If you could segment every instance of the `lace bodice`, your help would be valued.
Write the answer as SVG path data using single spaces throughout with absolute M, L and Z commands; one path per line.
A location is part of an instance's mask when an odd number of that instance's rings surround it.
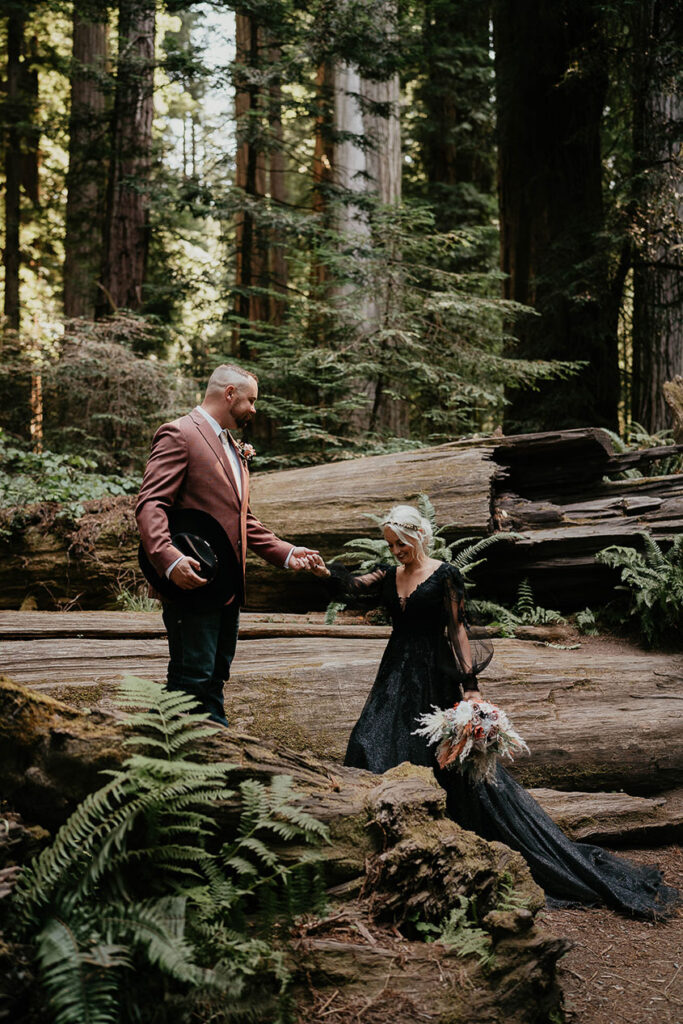
M 336 596 L 364 606 L 382 606 L 391 620 L 394 638 L 420 636 L 433 641 L 440 635 L 446 635 L 457 676 L 467 689 L 489 662 L 493 654 L 493 645 L 486 641 L 474 640 L 468 634 L 464 595 L 464 581 L 459 569 L 448 563 L 443 562 L 404 599 L 399 595 L 397 587 L 397 567 L 382 563 L 366 573 L 355 575 L 336 563 L 331 563 L 328 567 L 332 573 L 330 586 Z

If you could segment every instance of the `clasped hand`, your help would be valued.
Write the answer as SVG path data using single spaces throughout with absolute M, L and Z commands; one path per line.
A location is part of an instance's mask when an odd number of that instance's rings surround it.
M 320 567 L 324 568 L 324 562 L 318 551 L 304 547 L 295 547 L 292 552 L 289 559 L 289 568 L 296 571 L 305 570 L 309 570 L 315 572 Z
M 196 589 L 205 585 L 208 581 L 199 575 L 200 563 L 195 559 L 189 556 L 185 556 L 177 564 L 170 573 L 170 580 L 183 590 L 189 590 Z M 309 570 L 320 576 L 326 576 L 330 575 L 319 552 L 305 547 L 294 547 L 289 560 L 288 567 L 294 571 Z

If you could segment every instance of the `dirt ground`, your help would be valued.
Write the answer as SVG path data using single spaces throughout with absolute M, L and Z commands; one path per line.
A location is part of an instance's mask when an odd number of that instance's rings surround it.
M 560 909 L 543 911 L 540 917 L 554 933 L 565 936 L 576 945 L 560 962 L 560 980 L 565 996 L 566 1024 L 683 1024 L 683 909 L 679 908 L 675 917 L 665 922 L 654 923 L 632 920 L 606 909 Z M 658 864 L 667 882 L 683 891 L 683 849 L 673 845 L 652 850 L 613 851 L 642 863 Z
M 606 909 L 548 909 L 539 913 L 539 923 L 544 923 L 552 933 L 568 938 L 574 946 L 559 962 L 559 980 L 563 991 L 566 1024 L 683 1024 L 683 910 L 682 906 L 670 920 L 656 923 L 634 920 Z M 434 1019 L 423 1008 L 395 991 L 385 991 L 375 998 L 351 997 L 339 991 L 320 993 L 310 990 L 297 1018 L 297 1024 L 393 1024 L 397 1022 L 415 1024 Z M 401 948 L 403 936 L 385 926 L 371 925 L 372 936 L 358 924 L 351 908 L 332 917 L 329 925 L 335 938 L 352 943 L 381 941 L 383 946 Z M 683 851 L 677 844 L 655 849 L 613 850 L 637 862 L 659 865 L 667 882 L 683 892 Z

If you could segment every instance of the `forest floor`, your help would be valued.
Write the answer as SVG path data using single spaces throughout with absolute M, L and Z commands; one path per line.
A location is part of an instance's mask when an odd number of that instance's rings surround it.
M 558 977 L 564 994 L 565 1024 L 683 1024 L 683 907 L 669 920 L 656 923 L 631 919 L 605 908 L 563 909 L 542 910 L 536 919 L 553 934 L 568 939 L 573 946 L 558 964 Z M 388 986 L 372 998 L 358 992 L 349 994 L 340 989 L 316 991 L 312 986 L 297 1000 L 297 1024 L 413 1024 L 436 1019 L 427 1011 L 415 989 L 412 999 Z M 323 922 L 319 933 L 344 944 L 378 943 L 399 957 L 409 948 L 401 934 L 390 927 L 372 922 L 359 923 L 351 907 Z M 659 865 L 667 882 L 683 891 L 683 851 L 677 844 L 653 849 L 612 850 L 637 862 Z
M 559 975 L 564 994 L 567 1024 L 683 1024 L 683 908 L 669 921 L 654 923 L 630 919 L 607 909 L 557 909 L 541 911 L 539 918 L 553 933 L 567 938 L 575 945 L 559 962 Z M 677 844 L 653 849 L 613 850 L 637 862 L 659 865 L 667 883 L 683 891 L 683 850 Z

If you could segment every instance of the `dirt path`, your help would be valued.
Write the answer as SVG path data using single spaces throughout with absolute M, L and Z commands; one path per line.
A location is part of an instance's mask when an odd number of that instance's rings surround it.
M 540 916 L 554 933 L 565 936 L 575 943 L 574 947 L 560 962 L 560 979 L 565 995 L 566 1024 L 683 1024 L 683 908 L 671 920 L 655 924 L 629 919 L 614 912 L 602 909 L 568 910 L 544 910 Z M 653 850 L 629 850 L 626 856 L 638 862 L 659 864 L 667 882 L 683 891 L 683 852 L 679 846 L 669 846 Z

